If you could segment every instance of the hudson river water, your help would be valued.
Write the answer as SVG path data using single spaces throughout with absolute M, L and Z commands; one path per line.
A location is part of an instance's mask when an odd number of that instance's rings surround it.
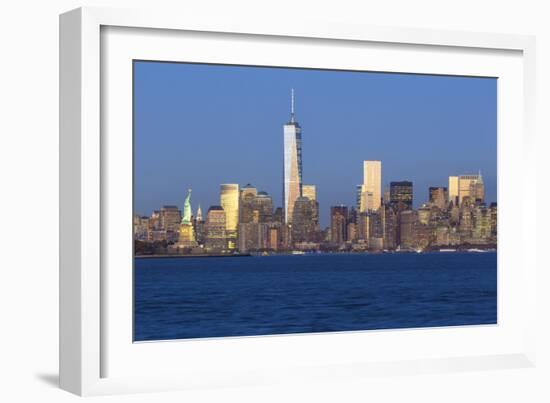
M 497 257 L 495 252 L 481 253 L 322 254 L 302 255 L 280 255 L 260 257 L 185 258 L 135 259 L 135 308 L 134 337 L 136 341 L 317 332 L 489 324 L 495 324 L 497 320 Z

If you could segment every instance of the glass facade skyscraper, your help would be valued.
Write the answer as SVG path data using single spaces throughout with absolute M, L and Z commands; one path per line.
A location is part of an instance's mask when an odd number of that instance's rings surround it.
M 233 250 L 236 246 L 237 233 L 239 217 L 239 184 L 222 184 L 220 187 L 220 204 L 225 212 L 226 228 L 226 233 L 228 240 L 228 248 Z
M 390 182 L 390 201 L 391 205 L 395 207 L 399 210 L 411 210 L 413 207 L 413 183 L 409 181 L 399 181 L 395 182 Z
M 381 204 L 381 161 L 364 161 L 363 166 L 363 184 L 361 190 L 360 206 L 359 207 L 360 212 L 374 211 L 378 210 Z
M 296 199 L 302 195 L 302 146 L 301 127 L 295 119 L 294 106 L 294 90 L 291 91 L 291 117 L 289 122 L 285 124 L 283 128 L 284 136 L 284 168 L 283 191 L 283 196 L 285 223 L 291 223 Z

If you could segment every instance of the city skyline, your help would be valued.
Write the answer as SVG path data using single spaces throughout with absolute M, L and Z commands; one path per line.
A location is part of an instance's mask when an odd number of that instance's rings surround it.
M 350 135 L 349 127 L 363 121 L 368 114 L 342 110 L 336 102 L 331 103 L 324 100 L 324 108 L 333 104 L 333 110 L 348 117 L 328 120 L 326 115 L 312 113 L 319 102 L 304 90 L 303 101 L 298 101 L 297 115 L 304 132 L 304 173 L 302 178 L 301 152 L 297 166 L 300 184 L 313 184 L 320 207 L 321 226 L 326 227 L 329 221 L 327 210 L 332 206 L 340 205 L 355 206 L 357 184 L 365 184 L 360 166 L 366 161 L 382 161 L 381 178 L 381 194 L 395 181 L 411 181 L 414 185 L 414 208 L 429 200 L 429 187 L 447 187 L 449 175 L 470 174 L 484 167 L 485 199 L 489 202 L 496 200 L 496 85 L 488 80 L 458 77 L 429 77 L 432 88 L 431 100 L 449 98 L 449 103 L 456 101 L 457 93 L 463 97 L 462 107 L 454 112 L 462 118 L 478 116 L 477 130 L 466 131 L 459 135 L 450 130 L 451 134 L 436 136 L 426 123 L 409 126 L 408 137 L 396 132 L 392 150 L 397 157 L 386 159 L 379 157 L 388 153 L 380 151 L 380 144 L 387 140 L 386 135 L 376 134 Z M 212 139 L 208 138 L 208 127 L 200 128 L 199 133 L 191 129 L 197 120 L 209 127 L 209 122 L 197 118 L 193 113 L 197 105 L 183 102 L 184 113 L 175 113 L 174 104 L 167 108 L 180 118 L 161 121 L 151 136 L 153 118 L 160 113 L 156 97 L 144 97 L 152 81 L 159 77 L 146 74 L 165 68 L 154 63 L 136 64 L 136 94 L 135 157 L 136 213 L 146 215 L 164 205 L 182 205 L 183 189 L 194 188 L 193 212 L 200 204 L 204 209 L 219 204 L 218 185 L 226 183 L 243 185 L 249 183 L 272 195 L 274 207 L 283 207 L 281 185 L 282 124 L 286 135 L 289 128 L 299 127 L 296 122 L 293 96 L 289 123 L 288 88 L 286 108 L 256 108 L 266 123 L 258 136 L 250 136 L 249 129 L 241 129 L 243 139 L 231 138 L 241 152 L 232 152 L 224 146 L 227 142 L 227 136 L 213 134 Z M 325 77 L 334 73 L 332 85 L 348 81 L 348 75 L 352 74 L 357 82 L 370 81 L 371 87 L 383 87 L 394 80 L 406 80 L 405 86 L 416 85 L 415 78 L 425 82 L 426 77 L 376 73 L 359 73 L 307 70 L 174 64 L 175 71 L 190 66 L 204 77 L 219 76 L 233 75 L 240 76 L 244 70 L 260 77 L 290 74 L 293 81 L 298 81 L 296 75 L 306 77 L 313 73 Z M 239 93 L 240 99 L 250 97 L 244 104 L 243 116 L 231 115 L 227 121 L 219 120 L 233 135 L 237 126 L 247 128 L 247 117 L 254 116 L 250 101 L 256 88 L 249 83 L 247 90 Z M 484 100 L 485 114 L 473 109 L 464 99 L 478 98 L 482 94 L 495 102 Z M 166 140 L 177 143 L 188 137 L 186 152 L 172 154 L 173 147 L 166 147 Z M 213 110 L 203 92 L 191 94 L 202 98 L 197 103 L 213 112 L 228 116 L 221 108 Z M 453 80 L 470 83 L 473 79 L 480 88 L 470 88 L 471 95 L 459 90 Z M 412 135 L 419 144 L 404 159 L 401 141 L 408 145 Z M 280 116 L 282 112 L 287 114 L 274 129 L 270 123 L 273 116 Z M 341 130 L 330 137 L 333 121 L 340 122 Z M 366 150 L 357 154 L 357 147 L 352 143 L 357 137 Z M 161 144 L 165 151 L 163 155 L 154 155 L 155 144 Z M 466 151 L 461 157 L 465 162 L 455 161 L 456 155 L 464 146 Z M 197 138 L 193 131 L 205 142 L 202 149 L 195 147 Z M 347 155 L 364 155 L 360 160 L 341 156 L 342 151 Z M 155 99 L 157 108 L 141 111 Z M 396 111 L 396 116 L 408 116 L 409 110 Z M 415 134 L 422 126 L 430 136 Z M 183 76 L 185 71 L 172 72 L 171 78 Z M 278 131 L 278 135 L 266 137 L 261 133 Z M 272 94 L 275 101 L 280 95 L 279 89 Z M 450 93 L 445 96 L 439 93 L 446 87 Z M 270 94 L 262 93 L 260 99 L 268 99 Z M 256 148 L 257 155 L 251 158 L 249 154 Z M 176 156 L 182 157 L 180 162 L 171 161 Z M 140 77 L 145 74 L 147 79 L 140 84 Z M 441 116 L 433 115 L 431 121 L 437 121 Z M 326 140 L 335 140 L 330 148 Z M 449 172 L 442 168 L 458 167 Z M 401 169 L 408 174 L 397 175 Z M 219 100 L 211 98 L 212 103 L 217 104 Z M 167 107 L 168 100 L 159 103 Z M 329 125 L 319 126 L 319 120 Z M 216 177 L 226 179 L 216 183 Z M 218 92 L 223 99 L 227 93 Z M 432 138 L 425 145 L 425 137 Z M 356 103 L 347 109 L 357 108 Z M 187 123 L 184 117 L 192 117 Z M 297 99 L 302 99 L 299 91 Z

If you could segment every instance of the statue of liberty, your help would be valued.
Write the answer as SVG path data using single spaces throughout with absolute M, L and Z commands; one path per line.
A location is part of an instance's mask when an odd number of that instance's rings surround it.
M 191 197 L 191 189 L 189 189 L 186 197 L 184 203 L 182 218 L 180 226 L 179 233 L 178 248 L 186 248 L 199 246 L 196 241 L 194 229 L 192 221 L 192 211 L 190 199 Z
M 185 199 L 184 204 L 183 213 L 182 217 L 181 224 L 192 224 L 191 219 L 192 221 L 192 212 L 190 200 L 191 194 L 192 189 L 188 189 L 188 193 Z

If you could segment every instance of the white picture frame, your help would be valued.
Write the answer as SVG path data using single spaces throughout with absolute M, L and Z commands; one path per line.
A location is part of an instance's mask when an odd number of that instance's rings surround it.
M 514 193 L 510 182 L 521 183 L 521 188 L 536 192 L 533 124 L 535 77 L 535 39 L 529 36 L 360 26 L 311 21 L 298 26 L 282 21 L 216 20 L 141 10 L 81 8 L 60 16 L 60 386 L 78 395 L 89 395 L 233 385 L 244 385 L 313 379 L 329 379 L 376 374 L 401 374 L 534 366 L 535 360 L 535 299 L 537 266 L 532 254 L 525 253 L 529 245 L 525 234 L 535 234 L 536 219 L 534 210 L 526 208 L 521 192 Z M 115 218 L 125 216 L 132 185 L 127 181 L 132 159 L 127 136 L 109 133 L 128 133 L 128 80 L 124 76 L 128 60 L 145 57 L 154 60 L 173 60 L 179 53 L 186 60 L 213 62 L 276 65 L 273 58 L 285 51 L 296 56 L 296 67 L 341 67 L 338 62 L 374 70 L 442 74 L 499 76 L 499 88 L 499 322 L 498 326 L 275 336 L 133 344 L 128 338 L 131 272 L 111 268 L 124 266 L 132 248 L 109 248 L 110 242 L 124 243 L 129 230 Z M 505 163 L 515 156 L 522 164 L 521 176 Z M 328 49 L 342 56 L 331 65 L 322 54 Z M 310 53 L 301 58 L 295 46 Z M 177 45 L 186 40 L 185 53 Z M 500 198 L 507 200 L 501 208 Z M 269 45 L 270 51 L 260 49 Z

